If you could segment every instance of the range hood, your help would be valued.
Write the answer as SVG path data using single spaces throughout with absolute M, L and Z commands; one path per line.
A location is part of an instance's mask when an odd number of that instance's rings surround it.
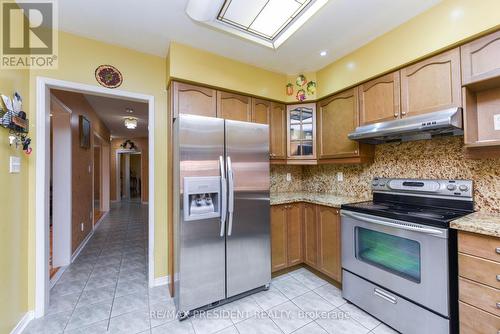
M 459 135 L 463 135 L 462 116 L 462 108 L 457 107 L 435 112 L 419 115 L 407 117 L 400 119 L 357 127 L 356 130 L 348 135 L 348 139 L 370 144 L 376 144 L 399 141 L 409 141 L 426 139 L 430 139 L 434 136 Z

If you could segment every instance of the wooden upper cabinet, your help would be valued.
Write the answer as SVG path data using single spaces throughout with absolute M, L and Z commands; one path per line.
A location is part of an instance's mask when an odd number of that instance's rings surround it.
M 322 159 L 351 157 L 359 154 L 359 144 L 355 141 L 348 139 L 348 134 L 354 131 L 359 122 L 358 119 L 359 114 L 358 110 L 358 87 L 340 93 L 318 103 L 318 140 L 319 158 Z
M 459 48 L 456 48 L 451 50 L 437 55 L 405 68 L 401 69 L 401 117 L 412 116 L 442 110 L 447 108 L 458 107 L 462 106 L 461 97 L 460 58 Z
M 362 125 L 392 120 L 400 117 L 400 72 L 396 71 L 365 83 L 359 86 L 360 123 Z
M 270 159 L 286 159 L 286 111 L 285 106 L 286 105 L 272 102 L 269 116 L 270 120 L 269 125 L 270 123 Z
M 252 98 L 252 102 L 251 121 L 255 123 L 268 124 L 269 124 L 271 107 L 271 102 L 269 101 L 260 99 Z
M 317 221 L 319 240 L 318 252 L 319 254 L 319 270 L 335 280 L 341 283 L 341 247 L 340 220 L 339 209 L 322 206 L 317 206 Z
M 172 82 L 172 99 L 173 111 L 172 116 L 177 117 L 179 113 L 189 114 L 212 117 L 216 117 L 217 104 L 216 103 L 217 99 L 216 90 L 178 82 Z
M 287 224 L 288 246 L 287 252 L 288 258 L 288 266 L 296 265 L 303 262 L 303 258 L 302 229 L 303 222 L 302 215 L 302 203 L 296 203 L 287 206 Z
M 316 105 L 313 103 L 306 103 L 308 104 L 288 105 L 287 109 L 287 158 L 293 160 L 316 160 Z
M 466 85 L 477 82 L 486 80 L 491 78 L 500 77 L 500 31 L 499 31 L 475 40 L 465 45 L 461 46 L 462 76 L 462 84 Z
M 304 262 L 313 268 L 317 268 L 318 264 L 318 247 L 317 242 L 318 236 L 318 232 L 316 216 L 316 206 L 312 204 L 306 203 L 304 205 Z
M 271 214 L 270 220 L 271 230 L 271 268 L 272 272 L 286 268 L 288 264 L 287 246 L 288 240 L 287 226 L 286 215 L 286 205 L 278 205 L 276 206 L 272 205 L 270 210 Z
M 217 117 L 232 120 L 240 121 L 251 122 L 252 116 L 252 107 L 251 98 L 247 96 L 226 92 L 221 91 L 217 91 Z

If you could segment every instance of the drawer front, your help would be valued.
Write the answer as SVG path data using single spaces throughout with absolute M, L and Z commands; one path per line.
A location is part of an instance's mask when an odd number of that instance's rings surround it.
M 460 329 L 460 334 L 497 334 L 500 330 L 500 317 L 495 316 L 472 306 L 462 302 L 460 302 L 459 305 Z
M 495 288 L 500 289 L 500 263 L 488 260 L 465 254 L 459 253 L 459 276 L 484 284 L 488 285 Z
M 500 317 L 500 290 L 481 284 L 463 278 L 459 278 L 459 298 L 460 300 L 476 307 L 480 309 L 494 314 Z
M 409 334 L 420 334 L 424 333 L 441 334 L 450 334 L 449 320 L 423 308 L 411 302 L 373 284 L 343 269 L 343 281 L 342 297 L 346 299 L 380 320 L 390 326 L 402 333 Z
M 494 261 L 500 262 L 500 238 L 472 233 L 469 233 L 460 231 L 458 234 L 458 248 L 459 252 L 468 254 L 484 258 Z

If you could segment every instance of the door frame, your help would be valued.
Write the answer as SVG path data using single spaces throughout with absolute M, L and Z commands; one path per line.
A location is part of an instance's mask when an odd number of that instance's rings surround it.
M 50 89 L 58 89 L 75 92 L 129 100 L 148 103 L 148 135 L 149 185 L 148 228 L 148 282 L 150 287 L 154 286 L 154 225 L 155 221 L 154 212 L 154 175 L 154 152 L 155 138 L 154 134 L 155 124 L 155 101 L 154 96 L 120 90 L 111 89 L 98 86 L 37 76 L 36 81 L 36 134 L 34 148 L 36 153 L 35 160 L 35 266 L 35 318 L 43 317 L 48 308 L 49 294 L 49 272 L 48 268 L 49 246 L 49 214 L 50 152 L 50 122 L 49 118 L 50 108 Z

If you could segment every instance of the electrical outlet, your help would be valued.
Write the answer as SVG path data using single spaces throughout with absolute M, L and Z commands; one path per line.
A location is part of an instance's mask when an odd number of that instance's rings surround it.
M 84 229 L 84 224 L 82 221 L 81 226 L 81 230 L 83 233 Z
M 338 182 L 342 182 L 344 180 L 343 173 L 344 172 L 337 172 L 337 180 Z
M 290 182 L 292 179 L 291 173 L 287 173 L 286 176 L 286 181 Z

